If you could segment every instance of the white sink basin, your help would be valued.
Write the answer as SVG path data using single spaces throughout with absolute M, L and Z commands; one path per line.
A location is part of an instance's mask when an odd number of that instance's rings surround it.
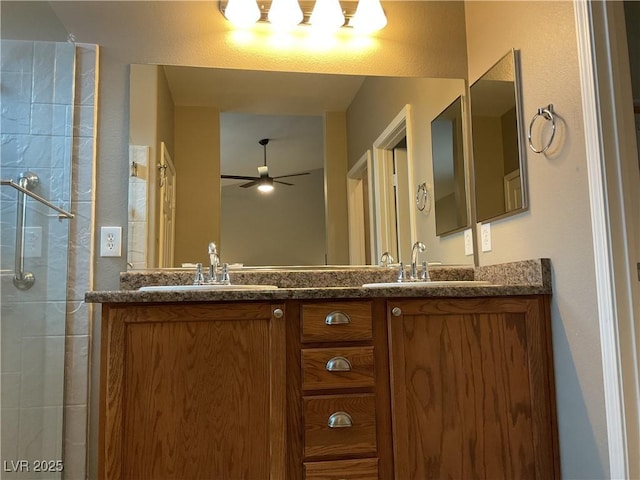
M 171 285 L 147 286 L 139 288 L 139 291 L 169 291 L 173 292 L 184 291 L 213 291 L 226 290 L 224 291 L 233 290 L 270 290 L 277 289 L 277 286 L 269 285 L 236 285 L 214 284 L 207 284 L 203 285 Z
M 391 288 L 395 287 L 404 288 L 424 288 L 450 286 L 474 286 L 491 285 L 491 282 L 488 281 L 464 280 L 453 281 L 439 281 L 405 282 L 387 282 L 363 284 L 362 287 L 367 288 Z

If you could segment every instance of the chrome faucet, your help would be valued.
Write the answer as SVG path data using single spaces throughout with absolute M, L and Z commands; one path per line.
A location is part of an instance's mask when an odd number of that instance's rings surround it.
M 381 256 L 380 261 L 380 266 L 386 267 L 394 263 L 394 259 L 390 252 L 389 251 L 385 251 Z
M 217 251 L 215 243 L 211 242 L 208 246 L 208 252 L 210 260 L 210 264 L 208 274 L 208 281 L 212 283 L 216 283 L 218 281 L 217 274 L 218 267 L 220 266 L 220 257 Z
M 418 253 L 425 252 L 426 246 L 422 242 L 418 241 L 413 244 L 411 252 L 410 281 L 414 281 L 419 280 L 418 276 L 417 259 Z M 423 280 L 425 277 L 425 272 L 428 272 L 426 264 L 423 261 L 423 270 L 424 268 L 423 276 Z M 428 277 L 428 273 L 426 273 L 426 277 Z

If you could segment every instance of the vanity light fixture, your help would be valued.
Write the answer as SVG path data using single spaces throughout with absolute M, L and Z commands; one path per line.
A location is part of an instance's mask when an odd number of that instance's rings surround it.
M 284 29 L 290 29 L 299 24 L 310 25 L 315 29 L 326 31 L 335 31 L 342 27 L 349 27 L 360 33 L 371 33 L 385 27 L 387 22 L 380 0 L 253 0 L 220 0 L 219 7 L 224 16 L 235 25 L 244 28 L 249 27 L 258 22 L 267 22 Z
M 356 12 L 349 22 L 349 26 L 362 33 L 371 33 L 385 27 L 388 22 L 381 5 L 380 0 L 359 0 Z
M 297 0 L 273 0 L 272 4 L 267 16 L 268 20 L 274 25 L 280 28 L 289 29 L 294 27 L 303 21 L 303 13 Z
M 225 17 L 233 24 L 241 28 L 246 28 L 256 23 L 261 17 L 261 12 L 256 0 L 228 0 L 224 13 Z
M 314 8 L 309 20 L 309 23 L 314 27 L 326 31 L 333 31 L 337 30 L 345 24 L 345 17 L 340 4 L 338 0 L 316 0 Z

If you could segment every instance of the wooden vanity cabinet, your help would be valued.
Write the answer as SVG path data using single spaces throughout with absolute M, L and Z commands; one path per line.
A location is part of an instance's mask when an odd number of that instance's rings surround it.
M 382 299 L 368 300 L 306 301 L 287 306 L 288 318 L 288 354 L 287 358 L 289 390 L 288 405 L 289 431 L 289 479 L 324 480 L 356 479 L 365 480 L 392 478 L 393 473 L 391 436 L 389 382 L 385 304 Z
M 548 298 L 544 296 L 523 297 L 389 300 L 387 314 L 389 323 L 395 476 L 397 480 L 456 478 L 472 478 L 545 479 L 560 478 Z
M 268 303 L 236 303 L 125 304 L 108 304 L 103 306 L 99 464 L 99 476 L 103 479 L 285 479 L 285 443 L 286 431 L 285 408 L 285 319 L 273 314 L 274 310 L 284 306 Z
M 304 300 L 217 303 L 103 304 L 99 468 L 100 479 L 151 479 L 392 480 L 460 478 L 559 479 L 559 468 L 548 296 L 540 295 L 519 297 Z

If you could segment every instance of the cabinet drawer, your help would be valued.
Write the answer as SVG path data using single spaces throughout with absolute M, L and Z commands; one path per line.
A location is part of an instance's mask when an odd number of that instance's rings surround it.
M 328 348 L 302 349 L 303 390 L 367 387 L 374 386 L 374 347 L 366 347 Z
M 367 302 L 332 302 L 324 303 L 303 304 L 302 309 L 302 342 L 364 341 L 372 339 L 371 303 Z
M 304 454 L 306 458 L 351 454 L 376 454 L 376 433 L 375 398 L 373 394 L 362 394 L 360 395 L 336 395 L 305 397 L 303 401 L 304 411 Z M 330 421 L 334 421 L 334 427 L 329 426 Z
M 378 480 L 378 459 L 374 458 L 361 459 L 334 461 L 312 462 L 308 462 L 304 463 L 305 479 L 308 480 Z

